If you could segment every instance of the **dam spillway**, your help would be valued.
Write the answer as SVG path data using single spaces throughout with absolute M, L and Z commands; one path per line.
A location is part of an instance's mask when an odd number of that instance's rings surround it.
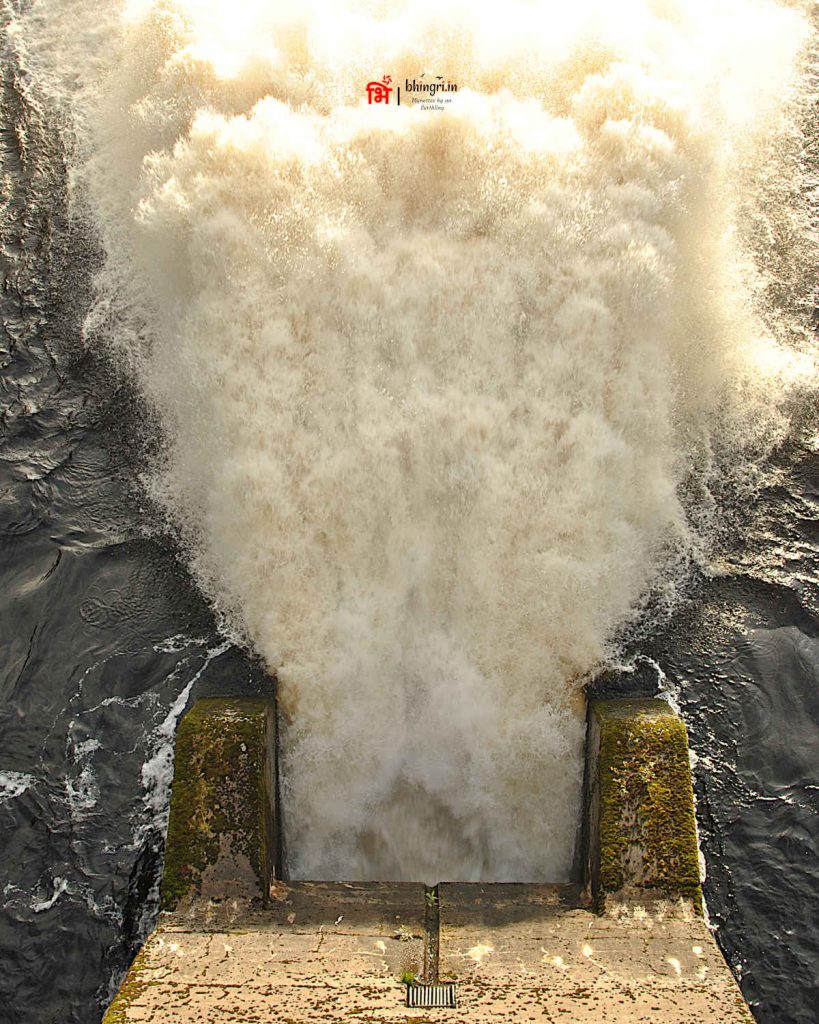
M 297 1024 L 363 1019 L 392 1024 L 439 1020 L 454 1024 L 495 1024 L 509 1019 L 622 1024 L 750 1024 L 752 1017 L 703 917 L 688 750 L 683 724 L 663 700 L 621 699 L 590 701 L 586 759 L 586 791 L 578 879 L 568 883 L 465 883 L 298 881 L 284 879 L 275 752 L 275 713 L 270 701 L 225 698 L 199 702 L 180 724 L 159 923 L 134 961 L 104 1019 L 104 1024 L 139 1022 L 241 1024 L 272 1019 Z M 409 993 L 424 985 L 448 988 L 456 1005 L 413 1005 Z
M 9 204 L 4 213 L 4 600 L 4 754 L 0 785 L 5 840 L 0 1016 L 15 1020 L 97 1020 L 143 932 L 165 816 L 173 730 L 188 693 L 215 693 L 251 647 L 288 686 L 295 727 L 282 749 L 303 789 L 292 815 L 338 863 L 303 865 L 302 878 L 396 877 L 357 857 L 380 824 L 413 866 L 405 791 L 442 804 L 453 822 L 453 852 L 492 862 L 497 878 L 559 880 L 580 806 L 582 716 L 530 716 L 544 701 L 559 711 L 602 652 L 618 657 L 623 620 L 638 598 L 650 616 L 682 594 L 673 564 L 649 571 L 660 592 L 642 593 L 646 551 L 673 494 L 681 498 L 696 560 L 727 631 L 680 640 L 677 650 L 702 652 L 699 668 L 648 649 L 674 680 L 699 754 L 712 916 L 760 1020 L 814 1022 L 816 977 L 815 692 L 815 478 L 790 459 L 767 465 L 742 427 L 772 423 L 736 384 L 770 395 L 775 438 L 794 348 L 781 313 L 812 295 L 793 276 L 800 227 L 783 214 L 801 182 L 764 113 L 780 111 L 800 17 L 757 2 L 612 5 L 519 5 L 547 16 L 541 37 L 512 5 L 476 19 L 473 5 L 412 4 L 410 24 L 380 32 L 389 52 L 329 30 L 330 49 L 300 53 L 302 9 L 265 0 L 133 3 L 145 16 L 121 27 L 118 6 L 61 0 L 12 0 L 5 4 L 4 137 Z M 458 79 L 463 102 L 439 113 L 383 106 L 354 126 L 371 75 L 419 73 L 416 55 Z M 155 505 L 133 500 L 145 478 L 186 541 L 183 554 L 223 620 L 216 627 L 177 569 Z M 744 550 L 749 517 L 722 520 L 737 541 L 711 555 L 709 526 L 755 503 L 738 485 L 746 468 L 767 486 L 755 553 Z M 298 153 L 276 143 L 286 105 L 304 131 Z M 584 55 L 562 13 L 591 18 L 595 43 Z M 530 806 L 556 842 L 519 842 Z M 708 420 L 711 355 L 717 409 L 741 405 L 736 423 Z M 742 615 L 763 603 L 770 631 L 747 640 Z M 764 295 L 738 287 L 744 259 L 763 270 Z M 461 54 L 441 53 L 438 30 L 463 27 Z M 772 295 L 776 316 L 746 325 L 745 312 Z M 276 187 L 310 171 L 329 191 Z M 758 248 L 744 246 L 736 201 L 754 223 Z M 515 850 L 535 850 L 541 876 L 510 862 Z M 778 155 L 770 174 L 751 140 L 756 133 Z M 140 449 L 143 425 L 170 461 Z M 152 398 L 147 425 L 122 415 Z M 805 423 L 801 467 L 818 452 Z M 338 189 L 329 172 L 338 153 L 348 177 Z M 740 664 L 725 672 L 736 622 Z M 466 877 L 447 866 L 409 878 Z M 472 26 L 488 38 L 485 54 L 471 51 Z M 494 845 L 462 843 L 495 825 Z M 335 825 L 336 810 L 347 849 L 325 841 Z M 335 56 L 353 58 L 342 81 Z M 327 390 L 341 399 L 328 418 Z M 119 387 L 130 367 L 137 389 Z
M 742 212 L 751 199 L 772 219 L 785 201 L 759 197 L 746 179 L 767 176 L 766 147 L 799 78 L 794 65 L 808 29 L 796 12 L 750 3 L 692 1 L 669 11 L 641 0 L 623 12 L 603 2 L 489 5 L 479 18 L 460 2 L 416 4 L 405 13 L 369 3 L 288 5 L 249 0 L 234 10 L 215 0 L 132 2 L 115 34 L 118 49 L 91 107 L 77 103 L 89 150 L 76 169 L 105 258 L 96 279 L 86 332 L 133 382 L 161 436 L 159 457 L 146 459 L 146 488 L 181 542 L 186 563 L 231 634 L 251 646 L 279 681 L 287 807 L 297 877 L 557 879 L 568 878 L 582 783 L 582 680 L 607 655 L 611 638 L 656 585 L 671 604 L 713 535 L 716 480 L 739 480 L 785 429 L 779 404 L 799 380 L 783 372 L 794 361 L 757 310 L 757 292 L 746 278 Z M 408 85 L 425 74 L 458 84 L 441 111 L 410 103 Z M 369 103 L 367 83 L 384 74 L 404 87 L 402 105 Z

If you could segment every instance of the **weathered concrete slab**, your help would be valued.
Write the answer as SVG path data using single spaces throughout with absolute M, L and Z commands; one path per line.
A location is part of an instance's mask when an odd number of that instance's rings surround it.
M 685 725 L 664 700 L 652 699 L 593 700 L 589 706 L 589 725 L 587 743 L 587 785 L 588 789 L 586 873 L 599 900 L 625 889 L 652 890 L 659 895 L 688 897 L 697 908 L 702 902 L 691 774 Z
M 289 934 L 304 932 L 312 934 L 319 930 L 346 933 L 352 929 L 366 934 L 390 932 L 401 928 L 423 938 L 425 915 L 424 884 L 411 882 L 339 882 L 273 881 L 269 888 L 269 900 L 264 907 L 255 900 L 224 899 L 195 901 L 174 913 L 161 915 L 161 926 L 168 931 L 173 929 L 211 931 L 264 929 L 270 931 L 284 930 Z
M 103 1024 L 123 1024 L 140 1021 L 161 1024 L 233 1024 L 237 1022 L 334 1022 L 345 1020 L 405 1021 L 404 989 L 399 980 L 404 970 L 419 974 L 424 954 L 425 889 L 421 883 L 274 883 L 269 907 L 263 909 L 251 901 L 225 900 L 217 903 L 197 902 L 181 913 L 162 915 L 158 929 L 150 936 L 106 1016 Z
M 610 900 L 608 912 L 602 917 L 581 906 L 576 888 L 559 886 L 451 885 L 440 885 L 440 978 L 458 981 L 458 1009 L 447 1013 L 447 1024 L 498 1024 L 502 1021 L 583 1022 L 590 1024 L 751 1024 L 752 1019 L 738 988 L 701 916 L 693 911 L 689 902 L 618 903 Z
M 197 702 L 183 718 L 177 732 L 173 780 L 160 905 L 167 911 L 198 896 L 266 898 L 269 882 L 277 872 L 278 836 L 275 749 L 275 717 L 272 702 L 261 699 L 213 698 Z
M 475 928 L 516 927 L 520 933 L 531 929 L 538 935 L 553 917 L 574 909 L 589 908 L 580 884 L 502 883 L 450 883 L 439 885 L 440 929 Z
M 453 1024 L 502 1024 L 519 1021 L 601 1024 L 750 1024 L 752 1018 L 704 922 L 686 901 L 611 905 L 603 917 L 583 907 L 578 886 L 443 884 L 438 893 L 440 979 L 458 982 L 457 1009 L 407 1010 L 401 972 L 421 973 L 427 915 L 424 886 L 411 883 L 277 883 L 269 908 L 238 900 L 196 904 L 183 913 L 167 914 L 143 948 L 104 1024 L 233 1024 L 268 1021 L 287 1024 L 368 1020 L 394 1024 L 426 1021 Z

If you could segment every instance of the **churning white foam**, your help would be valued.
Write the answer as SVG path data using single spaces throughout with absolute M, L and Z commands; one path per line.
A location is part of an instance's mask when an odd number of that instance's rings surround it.
M 13 799 L 21 795 L 33 785 L 35 778 L 32 774 L 10 771 L 0 771 L 0 804 Z
M 128 360 L 167 434 L 167 451 L 151 485 L 187 542 L 196 574 L 213 600 L 259 650 L 280 680 L 287 845 L 294 877 L 559 880 L 570 872 L 582 774 L 581 683 L 607 653 L 607 641 L 674 557 L 700 543 L 678 491 L 681 480 L 706 476 L 714 423 L 741 437 L 782 429 L 760 392 L 777 387 L 786 361 L 753 312 L 752 277 L 737 234 L 735 212 L 764 133 L 779 131 L 806 27 L 796 10 L 762 0 L 510 0 L 504 3 L 416 0 L 411 4 L 196 0 L 130 3 L 112 73 L 104 86 L 84 175 L 107 254 L 89 327 Z M 441 76 L 459 87 L 442 111 L 368 102 L 364 87 L 387 73 L 394 85 Z

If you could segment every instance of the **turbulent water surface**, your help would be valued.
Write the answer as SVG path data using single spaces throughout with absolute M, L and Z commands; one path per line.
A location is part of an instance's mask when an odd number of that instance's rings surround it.
M 153 911 L 174 726 L 187 701 L 208 691 L 269 688 L 265 669 L 279 676 L 289 868 L 295 877 L 562 879 L 569 875 L 579 811 L 583 684 L 606 661 L 633 665 L 635 685 L 659 685 L 677 700 L 691 728 L 711 919 L 762 1021 L 808 1023 L 816 996 L 816 787 L 805 782 L 817 762 L 816 425 L 810 418 L 809 249 L 803 198 L 810 184 L 809 30 L 800 8 L 759 2 L 579 4 L 521 3 L 496 8 L 419 3 L 396 15 L 384 4 L 286 7 L 184 0 L 118 5 L 33 2 L 3 5 L 3 489 L 3 738 L 0 764 L 4 905 L 0 928 L 0 1015 L 10 1021 L 93 1021 Z M 383 77 L 456 82 L 437 108 L 367 104 L 365 85 Z

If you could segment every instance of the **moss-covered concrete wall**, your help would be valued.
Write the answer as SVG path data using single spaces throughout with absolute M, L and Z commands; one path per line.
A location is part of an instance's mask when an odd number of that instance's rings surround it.
M 690 898 L 699 909 L 702 901 L 691 773 L 685 726 L 665 701 L 654 699 L 615 699 L 590 701 L 587 749 L 587 811 L 588 819 L 586 869 L 593 893 L 599 898 L 622 890 L 635 888 Z
M 161 909 L 174 910 L 185 899 L 200 896 L 267 898 L 270 880 L 281 873 L 276 791 L 275 718 L 273 703 L 263 699 L 213 698 L 197 702 L 181 721 L 177 734 L 164 870 L 161 888 Z

